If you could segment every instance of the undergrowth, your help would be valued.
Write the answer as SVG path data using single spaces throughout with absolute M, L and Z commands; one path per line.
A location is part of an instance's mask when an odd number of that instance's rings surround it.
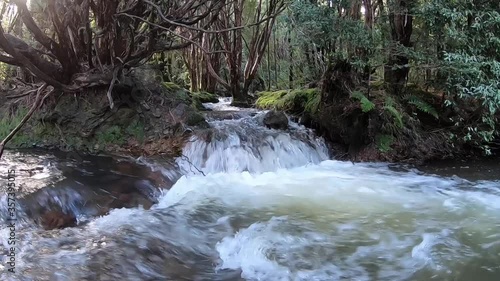
M 10 134 L 13 129 L 17 126 L 28 112 L 28 108 L 19 108 L 11 115 L 7 116 L 3 116 L 0 120 L 0 140 L 2 140 Z M 9 147 L 22 147 L 30 145 L 34 140 L 34 136 L 41 133 L 43 130 L 43 125 L 38 122 L 35 123 L 29 131 L 22 129 L 15 135 L 8 144 Z

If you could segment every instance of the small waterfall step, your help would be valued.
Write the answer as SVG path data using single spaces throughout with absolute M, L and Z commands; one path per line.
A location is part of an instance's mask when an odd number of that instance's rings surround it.
M 329 158 L 328 148 L 322 138 L 316 137 L 313 131 L 289 120 L 288 130 L 279 130 L 267 128 L 264 124 L 264 118 L 267 111 L 262 111 L 252 108 L 246 108 L 242 109 L 230 106 L 231 98 L 221 98 L 220 103 L 208 103 L 203 105 L 212 110 L 207 113 L 207 120 L 211 126 L 209 130 L 196 133 L 190 140 L 183 151 L 183 157 L 179 158 L 177 162 L 184 174 L 191 174 L 229 172 L 240 172 L 247 171 L 253 173 L 259 173 L 302 166 L 309 164 L 317 164 Z

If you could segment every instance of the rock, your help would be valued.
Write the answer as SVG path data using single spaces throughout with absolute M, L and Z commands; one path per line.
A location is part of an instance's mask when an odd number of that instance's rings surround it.
M 309 114 L 305 114 L 299 118 L 298 122 L 299 124 L 309 128 L 313 126 L 312 125 L 313 120 Z
M 192 98 L 202 103 L 218 103 L 219 101 L 218 96 L 214 94 L 202 91 L 203 92 L 198 92 L 192 93 Z
M 255 115 L 255 112 L 247 111 L 243 111 L 239 110 L 241 111 L 213 111 L 205 114 L 206 118 L 210 120 L 236 120 L 241 119 L 247 117 L 251 117 Z
M 263 121 L 264 125 L 270 128 L 275 129 L 283 129 L 283 130 L 288 128 L 288 119 L 285 113 L 273 110 L 272 110 L 265 114 Z
M 205 119 L 202 114 L 194 110 L 187 105 L 183 103 L 180 103 L 173 111 L 172 109 L 172 113 L 176 120 L 180 120 L 182 123 L 187 125 L 188 126 L 198 126 L 205 127 L 206 123 Z
M 74 215 L 70 214 L 66 214 L 61 211 L 52 210 L 44 214 L 41 218 L 41 223 L 42 227 L 46 230 L 59 229 L 63 228 L 68 227 L 76 226 L 76 218 Z

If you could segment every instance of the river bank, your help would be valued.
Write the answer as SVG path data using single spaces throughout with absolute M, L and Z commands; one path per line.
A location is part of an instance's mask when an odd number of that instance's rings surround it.
M 195 128 L 207 128 L 207 124 L 201 111 L 203 102 L 217 101 L 216 96 L 206 93 L 193 93 L 172 83 L 161 81 L 156 72 L 147 68 L 135 69 L 127 79 L 114 87 L 113 97 L 115 106 L 111 109 L 108 99 L 100 90 L 71 94 L 54 95 L 47 98 L 42 106 L 6 146 L 11 149 L 33 147 L 66 151 L 78 151 L 91 154 L 112 153 L 134 156 L 147 155 L 163 155 L 171 157 L 178 156 L 186 140 Z M 3 99 L 0 108 L 0 138 L 3 139 L 20 121 L 28 111 L 33 102 L 33 96 L 20 96 L 4 94 L 0 95 Z
M 99 93 L 89 93 L 85 95 L 63 95 L 49 99 L 9 144 L 9 148 L 19 148 L 34 147 L 67 151 L 78 151 L 91 154 L 110 153 L 132 156 L 143 156 L 163 155 L 169 157 L 178 157 L 187 140 L 193 135 L 206 133 L 208 126 L 206 119 L 218 114 L 235 116 L 221 118 L 239 119 L 249 110 L 232 107 L 231 113 L 218 111 L 218 96 L 207 93 L 193 93 L 173 83 L 163 83 L 154 72 L 140 68 L 128 82 L 116 88 L 116 107 L 111 111 L 106 97 Z M 338 97 L 338 103 L 325 102 L 328 91 L 321 84 L 316 88 L 310 88 L 269 92 L 260 92 L 256 94 L 255 110 L 274 110 L 285 112 L 291 120 L 314 130 L 314 134 L 324 137 L 336 159 L 358 162 L 385 162 L 423 165 L 430 162 L 448 159 L 484 158 L 484 151 L 469 143 L 458 140 L 458 129 L 449 123 L 457 113 L 449 112 L 438 115 L 435 109 L 439 105 L 438 97 L 429 93 L 415 90 L 407 106 L 395 100 L 388 102 L 382 90 L 374 86 L 369 100 L 359 91 L 347 97 Z M 0 109 L 0 138 L 4 137 L 16 126 L 27 111 L 30 97 L 5 100 Z M 276 127 L 285 131 L 289 129 Z
M 497 150 L 494 143 L 490 143 L 486 156 L 484 148 L 485 143 L 475 143 L 466 141 L 462 136 L 464 128 L 456 127 L 450 122 L 460 114 L 451 110 L 439 115 L 434 108 L 439 106 L 438 97 L 429 93 L 415 90 L 416 94 L 408 98 L 413 99 L 410 104 L 395 100 L 387 102 L 385 94 L 381 93 L 377 94 L 376 88 L 372 90 L 371 102 L 360 92 L 338 98 L 330 97 L 320 88 L 304 88 L 269 92 L 260 92 L 256 101 L 256 106 L 263 110 L 276 110 L 286 112 L 294 120 L 300 124 L 315 130 L 318 135 L 324 137 L 330 145 L 336 159 L 358 162 L 383 162 L 424 165 L 434 161 L 468 159 L 487 159 L 496 157 Z

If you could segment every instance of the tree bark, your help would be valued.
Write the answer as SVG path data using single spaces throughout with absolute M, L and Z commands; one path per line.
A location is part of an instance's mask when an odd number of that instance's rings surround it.
M 413 0 L 394 0 L 393 5 L 389 5 L 389 16 L 388 16 L 391 29 L 391 34 L 392 42 L 390 48 L 389 60 L 387 64 L 384 68 L 384 79 L 390 90 L 393 94 L 399 93 L 404 86 L 409 72 L 408 59 L 401 47 L 407 48 L 411 47 L 411 38 L 413 27 L 413 17 L 411 13 L 411 9 L 413 4 Z

